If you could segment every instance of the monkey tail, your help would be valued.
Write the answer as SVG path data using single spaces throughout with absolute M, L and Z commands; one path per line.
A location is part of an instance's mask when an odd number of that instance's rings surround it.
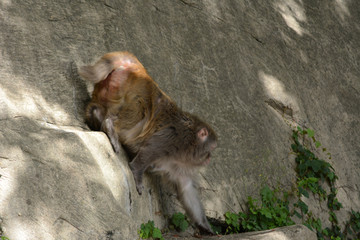
M 100 59 L 95 65 L 91 66 L 92 65 L 84 66 L 80 67 L 78 71 L 79 74 L 82 78 L 95 84 L 103 80 L 113 71 L 113 67 L 112 64 L 107 61 L 103 59 Z
M 134 55 L 128 52 L 112 52 L 103 56 L 98 62 L 93 65 L 83 66 L 78 69 L 78 73 L 82 78 L 95 84 L 107 78 L 108 75 L 114 70 L 119 68 L 126 69 L 131 65 L 143 69 L 145 68 L 142 65 Z M 134 68 L 130 70 L 135 70 Z

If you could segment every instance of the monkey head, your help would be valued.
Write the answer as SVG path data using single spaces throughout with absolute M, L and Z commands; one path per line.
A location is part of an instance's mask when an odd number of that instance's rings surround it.
M 207 165 L 210 161 L 211 156 L 211 152 L 217 147 L 217 137 L 215 133 L 211 127 L 193 115 L 192 117 L 194 121 L 194 129 L 196 134 L 196 138 L 193 155 L 194 160 L 197 165 Z
M 217 144 L 217 139 L 212 129 L 209 129 L 205 127 L 203 127 L 197 132 L 198 144 L 198 149 L 201 149 L 201 151 L 199 151 L 200 155 L 201 159 L 205 157 L 204 165 L 206 165 L 210 162 L 211 152 L 216 148 Z

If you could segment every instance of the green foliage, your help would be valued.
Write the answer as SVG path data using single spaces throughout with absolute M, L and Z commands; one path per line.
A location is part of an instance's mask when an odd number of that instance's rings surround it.
M 275 193 L 269 187 L 265 186 L 266 187 L 262 188 L 260 193 L 261 197 L 261 203 L 257 204 L 258 200 L 250 198 L 249 196 L 247 204 L 249 209 L 249 213 L 247 214 L 241 212 L 237 214 L 227 212 L 225 215 L 225 220 L 228 227 L 225 233 L 237 233 L 242 230 L 247 231 L 256 231 L 270 229 L 283 226 L 293 225 L 295 223 L 290 219 L 290 215 L 288 206 L 287 195 L 285 194 L 282 199 L 278 198 Z
M 171 222 L 175 227 L 176 229 L 180 231 L 184 231 L 188 228 L 189 224 L 187 220 L 186 219 L 185 215 L 182 213 L 176 213 L 172 215 Z
M 1 236 L 1 240 L 10 240 L 10 239 L 4 236 Z
M 310 216 L 304 223 L 304 225 L 308 227 L 310 230 L 315 231 L 319 234 L 320 233 L 328 235 L 327 231 L 325 230 L 323 230 L 321 220 L 319 218 L 315 219 L 310 212 Z
M 225 215 L 225 221 L 227 225 L 228 225 L 226 230 L 226 234 L 231 233 L 239 233 L 240 231 L 240 221 L 239 223 L 240 218 L 239 214 L 228 212 L 226 212 Z
M 256 200 L 249 197 L 247 202 L 249 213 L 247 214 L 241 212 L 238 214 L 228 212 L 224 215 L 227 226 L 226 233 L 236 233 L 246 231 L 264 230 L 294 224 L 290 217 L 296 216 L 302 220 L 304 225 L 313 231 L 316 231 L 319 240 L 331 239 L 332 240 L 355 239 L 360 240 L 360 213 L 353 211 L 344 231 L 342 232 L 339 226 L 336 211 L 342 208 L 342 204 L 337 200 L 337 190 L 334 184 L 338 178 L 331 164 L 324 160 L 317 157 L 310 149 L 316 149 L 323 152 L 331 160 L 331 154 L 326 152 L 326 148 L 320 149 L 321 143 L 315 139 L 315 132 L 310 129 L 303 130 L 299 126 L 292 134 L 293 143 L 291 146 L 292 150 L 295 155 L 297 178 L 296 187 L 296 194 L 297 199 L 292 208 L 289 212 L 288 194 L 284 194 L 282 199 L 277 198 L 276 191 L 272 191 L 269 187 L 264 187 L 261 191 L 261 204 Z M 319 196 L 320 201 L 327 201 L 329 219 L 332 227 L 323 229 L 320 219 L 315 217 L 301 197 L 310 198 L 310 193 Z M 330 191 L 323 188 L 326 183 Z
M 352 238 L 350 239 L 360 239 L 360 212 L 356 212 L 352 210 L 350 218 L 346 225 L 345 231 L 345 235 L 351 236 Z
M 293 131 L 293 136 L 294 144 L 291 145 L 292 149 L 297 155 L 295 160 L 297 164 L 296 170 L 300 179 L 317 178 L 322 182 L 327 181 L 332 187 L 338 177 L 335 174 L 334 170 L 331 165 L 327 162 L 316 157 L 314 153 L 312 152 L 305 146 L 299 142 L 299 134 L 303 137 L 308 134 L 309 130 L 305 131 L 306 130 L 297 131 Z M 315 183 L 311 190 L 315 193 L 322 195 L 326 192 L 320 185 Z M 315 143 L 317 142 L 314 137 L 312 132 L 312 138 Z
M 298 176 L 297 187 L 298 185 L 298 200 L 294 205 L 294 215 L 303 219 L 303 223 L 310 229 L 317 232 L 318 239 L 360 239 L 360 214 L 353 211 L 350 219 L 343 233 L 338 223 L 338 219 L 335 211 L 336 211 L 342 208 L 342 204 L 337 200 L 337 190 L 335 186 L 335 183 L 338 178 L 332 166 L 326 161 L 315 156 L 314 154 L 305 143 L 307 139 L 310 139 L 317 149 L 321 146 L 321 143 L 315 139 L 314 131 L 310 129 L 303 130 L 299 127 L 293 131 L 293 139 L 294 143 L 291 146 L 293 151 L 296 155 L 296 160 L 297 165 L 296 169 Z M 323 229 L 320 219 L 313 216 L 311 212 L 308 211 L 308 206 L 301 200 L 301 196 L 309 198 L 308 190 L 314 194 L 320 196 L 320 200 L 326 200 L 329 214 L 329 221 L 332 223 L 331 228 L 327 228 Z M 330 189 L 329 193 L 321 186 L 326 183 L 327 183 Z M 326 153 L 327 157 L 331 160 L 331 153 Z M 321 151 L 326 152 L 326 147 Z M 296 209 L 300 209 L 301 215 Z M 299 139 L 303 139 L 301 144 Z
M 141 239 L 148 239 L 152 238 L 153 239 L 157 239 L 164 240 L 164 238 L 163 238 L 160 230 L 154 226 L 154 221 L 150 221 L 150 220 L 145 224 L 141 224 L 141 228 L 138 231 L 138 233 Z
M 222 232 L 222 227 L 221 226 L 213 225 L 210 223 L 212 230 L 217 234 L 221 234 Z

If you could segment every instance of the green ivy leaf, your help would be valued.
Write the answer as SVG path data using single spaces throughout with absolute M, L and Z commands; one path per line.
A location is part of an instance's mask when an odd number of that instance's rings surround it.
M 302 201 L 300 199 L 297 203 L 299 207 L 302 212 L 302 213 L 306 214 L 308 211 L 308 206 Z
M 239 219 L 241 215 L 235 214 L 236 213 L 226 212 L 225 215 L 225 219 L 226 225 L 227 223 L 230 227 L 234 227 L 236 229 L 240 227 Z
M 308 128 L 307 131 L 308 138 L 309 137 L 311 138 L 314 137 L 314 131 Z
M 331 171 L 327 174 L 327 176 L 331 182 L 332 181 L 335 179 L 335 173 Z
M 171 219 L 172 224 L 179 230 L 181 231 L 185 231 L 188 227 L 188 221 L 186 219 L 185 215 L 182 213 L 174 213 Z M 226 215 L 229 213 L 224 214 Z
M 141 224 L 140 230 L 138 230 L 138 231 L 140 238 L 144 239 L 148 239 L 150 238 L 164 240 L 164 238 L 163 238 L 160 230 L 154 226 L 154 221 L 150 221 L 150 220 L 145 224 Z
M 301 194 L 307 198 L 309 198 L 309 194 L 306 190 L 299 186 L 298 189 L 300 194 Z
M 265 208 L 264 208 L 260 210 L 260 213 L 266 217 L 267 218 L 272 219 L 272 215 L 269 209 Z
M 184 221 L 181 222 L 179 227 L 181 231 L 185 231 L 188 227 L 189 226 L 188 222 L 184 220 Z
M 322 162 L 318 160 L 313 160 L 312 162 L 311 160 L 309 164 L 315 173 L 319 172 L 319 170 L 320 170 L 322 166 Z
M 331 211 L 329 214 L 329 221 L 332 222 L 337 223 L 337 217 L 335 213 Z
M 151 236 L 151 231 L 154 227 L 154 222 L 152 221 L 147 221 L 149 222 L 145 224 L 141 224 L 141 228 L 139 232 L 140 233 L 140 237 L 144 239 L 150 238 Z
M 295 216 L 301 219 L 302 218 L 301 214 L 297 211 L 295 209 L 294 214 Z
M 269 187 L 267 186 L 266 186 L 262 188 L 261 191 L 262 201 L 266 203 L 270 203 L 273 197 L 273 193 Z
M 313 231 L 313 229 L 309 223 L 305 222 L 306 223 L 302 223 L 307 227 L 312 231 Z
M 172 220 L 172 223 L 177 227 L 179 227 L 181 223 L 181 222 L 185 220 L 185 216 L 181 213 L 174 213 L 171 220 Z
M 158 228 L 154 228 L 153 231 L 152 237 L 155 239 L 162 239 L 160 240 L 164 239 L 162 236 L 161 232 Z

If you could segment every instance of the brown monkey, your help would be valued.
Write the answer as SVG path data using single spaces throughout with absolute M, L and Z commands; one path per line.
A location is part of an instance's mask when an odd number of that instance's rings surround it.
M 131 54 L 127 52 L 113 52 L 105 55 L 96 63 L 92 66 L 84 66 L 79 69 L 79 74 L 85 79 L 95 83 L 92 99 L 86 110 L 86 121 L 91 129 L 104 131 L 108 136 L 115 151 L 120 151 L 120 142 L 133 158 L 129 165 L 135 180 L 137 191 L 141 196 L 143 189 L 142 178 L 145 171 L 149 168 L 154 172 L 160 173 L 166 180 L 174 185 L 177 191 L 178 198 L 182 203 L 187 213 L 200 229 L 212 234 L 214 234 L 206 218 L 204 211 L 193 182 L 192 171 L 195 167 L 209 164 L 211 151 L 216 147 L 216 136 L 211 127 L 192 114 L 182 111 L 158 86 L 148 74 L 142 64 Z

